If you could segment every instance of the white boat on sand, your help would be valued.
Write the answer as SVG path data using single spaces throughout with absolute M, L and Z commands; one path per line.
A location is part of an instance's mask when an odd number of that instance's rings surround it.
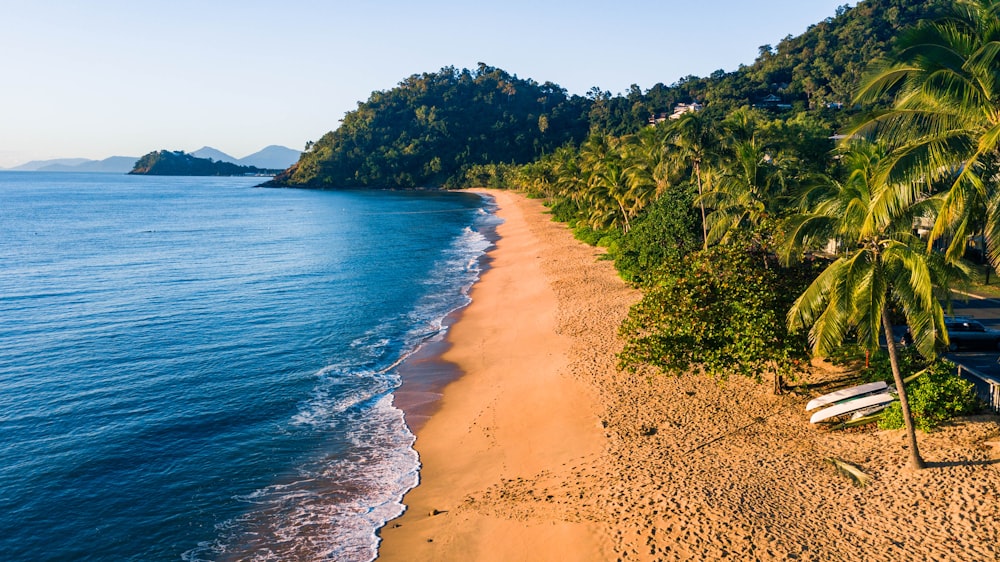
M 806 406 L 806 411 L 810 411 L 814 409 L 836 403 L 853 398 L 884 391 L 889 387 L 885 381 L 878 381 L 838 390 L 811 400 Z
M 882 393 L 872 394 L 848 400 L 842 401 L 814 413 L 810 419 L 810 423 L 817 423 L 861 410 L 889 404 L 897 398 L 887 392 Z

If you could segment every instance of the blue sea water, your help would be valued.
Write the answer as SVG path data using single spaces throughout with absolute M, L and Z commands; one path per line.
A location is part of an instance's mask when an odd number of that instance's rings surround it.
M 0 558 L 9 561 L 74 560 L 371 560 L 377 553 L 376 529 L 403 509 L 399 499 L 417 481 L 418 461 L 402 414 L 392 403 L 392 391 L 399 385 L 398 362 L 441 331 L 446 314 L 466 304 L 494 220 L 487 201 L 471 194 L 254 189 L 257 178 L 172 178 L 137 176 L 0 172 L 0 530 Z

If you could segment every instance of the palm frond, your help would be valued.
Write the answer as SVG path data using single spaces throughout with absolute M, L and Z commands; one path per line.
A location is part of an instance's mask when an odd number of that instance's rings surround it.
M 846 477 L 856 486 L 864 488 L 871 483 L 872 477 L 863 471 L 859 466 L 844 460 L 834 457 L 829 457 L 824 460 L 830 464 L 842 475 Z

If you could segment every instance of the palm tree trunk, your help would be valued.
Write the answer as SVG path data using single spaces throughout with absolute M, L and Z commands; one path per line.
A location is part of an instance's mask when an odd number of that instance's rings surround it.
M 894 380 L 899 397 L 910 451 L 910 463 L 912 468 L 918 470 L 927 467 L 919 452 L 915 431 L 901 373 L 899 368 L 898 353 L 893 335 L 891 323 L 888 313 L 887 307 L 883 307 L 882 314 L 882 321 Z
M 703 250 L 707 250 L 707 236 L 706 215 L 704 205 L 702 198 L 702 181 L 700 171 L 700 161 L 695 160 L 694 165 L 694 169 L 697 181 L 698 190 L 703 232 Z
M 628 213 L 620 200 L 617 201 L 617 202 L 623 217 L 623 234 L 628 234 L 630 227 L 630 223 Z

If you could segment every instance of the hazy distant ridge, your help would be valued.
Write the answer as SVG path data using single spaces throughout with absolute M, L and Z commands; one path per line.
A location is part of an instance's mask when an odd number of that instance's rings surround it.
M 32 161 L 10 168 L 9 171 L 54 172 L 84 172 L 127 173 L 133 169 L 140 157 L 132 156 L 113 156 L 102 160 L 94 160 L 82 158 L 66 158 Z M 263 169 L 284 170 L 299 160 L 300 151 L 277 145 L 271 145 L 241 159 L 235 158 L 217 149 L 206 146 L 189 154 L 199 158 L 210 158 L 214 160 Z
M 228 162 L 243 166 L 250 166 L 267 169 L 286 169 L 298 160 L 302 152 L 278 145 L 270 145 L 246 157 L 238 159 L 215 148 L 206 146 L 189 153 L 198 158 L 209 158 L 216 161 Z
M 38 160 L 28 162 L 8 169 L 14 171 L 37 171 L 44 167 L 57 165 L 71 167 L 93 161 L 92 160 L 81 158 L 62 158 L 60 159 Z
M 131 170 L 138 158 L 125 156 L 114 156 L 103 160 L 95 161 L 89 160 L 78 164 L 70 165 L 57 163 L 48 165 L 40 168 L 36 171 L 45 172 L 94 172 L 117 173 L 125 173 Z

